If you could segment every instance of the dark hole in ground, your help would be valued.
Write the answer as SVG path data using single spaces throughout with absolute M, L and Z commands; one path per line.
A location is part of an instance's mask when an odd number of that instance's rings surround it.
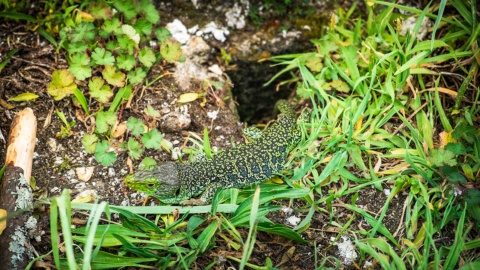
M 287 99 L 295 89 L 295 84 L 284 84 L 277 88 L 278 83 L 291 78 L 289 73 L 283 74 L 272 83 L 266 86 L 263 85 L 280 71 L 284 66 L 271 67 L 272 62 L 264 62 L 260 63 L 252 61 L 237 61 L 236 64 L 239 69 L 227 72 L 231 79 L 234 85 L 232 91 L 238 106 L 238 111 L 241 121 L 250 124 L 255 124 L 267 122 L 275 116 L 273 114 L 275 102 L 280 99 Z

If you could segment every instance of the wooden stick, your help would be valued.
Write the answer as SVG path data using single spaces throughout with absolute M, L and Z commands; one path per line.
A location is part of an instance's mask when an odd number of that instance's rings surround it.
M 33 258 L 33 248 L 30 243 L 30 239 L 35 232 L 37 220 L 32 217 L 31 213 L 33 209 L 33 195 L 29 184 L 31 175 L 33 155 L 36 138 L 36 128 L 37 122 L 32 110 L 30 108 L 26 108 L 15 117 L 12 123 L 10 135 L 8 141 L 9 144 L 7 149 L 6 162 L 7 167 L 0 186 L 0 209 L 4 209 L 8 214 L 7 224 L 5 229 L 0 236 L 0 269 L 24 269 Z
M 36 138 L 36 134 L 37 120 L 31 108 L 26 108 L 18 113 L 14 120 L 13 120 L 9 137 L 6 158 L 6 166 L 16 166 L 22 168 L 26 179 L 30 184 L 30 180 L 32 167 L 33 156 Z

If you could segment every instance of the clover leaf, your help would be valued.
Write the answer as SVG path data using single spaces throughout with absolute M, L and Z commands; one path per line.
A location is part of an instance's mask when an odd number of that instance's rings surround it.
M 143 150 L 141 146 L 135 139 L 131 138 L 130 138 L 128 142 L 127 148 L 128 150 L 128 154 L 132 159 L 136 159 L 140 158 L 140 157 L 143 152 Z
M 121 55 L 117 57 L 117 67 L 128 71 L 130 70 L 135 66 L 136 62 L 134 56 L 130 55 Z
M 129 72 L 127 76 L 128 79 L 130 83 L 134 84 L 141 83 L 146 76 L 146 72 L 142 69 L 140 68 L 136 68 L 136 69 Z
M 73 55 L 71 60 L 69 69 L 72 74 L 74 75 L 77 80 L 84 80 L 92 76 L 92 71 L 90 67 L 88 66 L 90 62 L 88 55 L 79 53 Z
M 86 152 L 90 154 L 95 152 L 97 141 L 98 143 L 98 137 L 94 134 L 85 134 L 83 138 L 82 139 L 82 144 L 84 147 Z
M 92 78 L 88 85 L 90 91 L 90 95 L 99 101 L 103 103 L 104 103 L 108 102 L 113 95 L 113 91 L 111 90 L 110 86 L 103 84 L 106 82 L 100 77 L 97 76 Z
M 60 100 L 66 96 L 72 94 L 74 90 L 77 86 L 74 81 L 74 76 L 66 68 L 61 70 L 55 70 L 52 74 L 52 80 L 49 84 L 47 88 L 47 92 L 56 100 Z
M 162 137 L 161 133 L 156 129 L 153 129 L 151 130 L 142 136 L 142 142 L 147 149 L 153 149 L 157 150 L 160 149 L 161 145 Z
M 125 74 L 121 72 L 117 72 L 114 66 L 106 65 L 104 70 L 102 72 L 103 78 L 110 84 L 119 87 L 123 87 L 125 84 Z
M 109 126 L 113 126 L 116 124 L 117 116 L 113 113 L 115 112 L 108 111 L 104 112 L 100 111 L 96 113 L 96 131 L 99 133 L 104 133 L 108 132 L 109 128 Z
M 115 152 L 111 151 L 107 152 L 107 151 L 110 147 L 107 141 L 103 140 L 102 142 L 96 144 L 95 149 L 95 159 L 103 165 L 105 166 L 109 166 L 115 162 L 117 158 L 117 156 Z
M 181 44 L 179 42 L 172 39 L 166 39 L 161 42 L 161 45 L 160 52 L 163 58 L 168 62 L 172 62 L 180 60 L 182 56 Z
M 134 117 L 130 117 L 127 121 L 127 128 L 130 130 L 131 134 L 137 137 L 144 133 L 147 128 L 143 123 L 142 121 Z
M 91 55 L 92 59 L 96 65 L 114 65 L 115 61 L 115 59 L 111 52 L 107 51 L 103 48 L 97 47 Z

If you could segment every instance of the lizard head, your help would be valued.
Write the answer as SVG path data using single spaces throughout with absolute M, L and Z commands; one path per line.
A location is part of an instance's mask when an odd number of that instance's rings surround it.
M 139 170 L 133 174 L 127 176 L 124 181 L 127 186 L 141 192 L 165 202 L 177 197 L 180 190 L 180 182 L 178 178 L 178 170 L 175 162 L 166 162 L 161 164 L 156 168 L 149 171 Z

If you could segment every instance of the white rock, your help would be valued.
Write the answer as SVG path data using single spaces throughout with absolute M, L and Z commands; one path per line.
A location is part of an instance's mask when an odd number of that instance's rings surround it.
M 167 24 L 166 27 L 171 33 L 173 38 L 174 38 L 182 44 L 186 44 L 189 40 L 190 39 L 190 35 L 189 35 L 186 27 L 180 20 L 176 19 L 172 22 Z
M 343 243 L 337 242 L 333 245 L 337 246 L 342 260 L 345 265 L 350 265 L 358 258 L 358 254 L 355 250 L 355 246 L 354 245 L 350 239 L 344 236 L 342 236 Z
M 243 11 L 242 7 L 240 7 L 236 2 L 235 5 L 225 13 L 226 21 L 227 25 L 232 28 L 239 29 L 243 29 L 245 26 L 245 17 L 242 11 Z
M 96 167 L 91 166 L 89 167 L 80 167 L 76 168 L 76 172 L 78 179 L 85 182 L 90 180 L 93 175 L 94 169 Z
M 291 216 L 286 219 L 287 223 L 293 226 L 297 226 L 300 222 L 301 220 L 300 218 L 295 216 L 294 214 L 293 216 Z
M 216 119 L 218 115 L 218 111 L 209 111 L 208 113 L 207 111 L 207 116 L 212 119 L 214 120 Z
M 221 76 L 223 73 L 223 72 L 220 67 L 216 64 L 213 65 L 208 68 L 208 70 L 216 75 L 217 75 Z

